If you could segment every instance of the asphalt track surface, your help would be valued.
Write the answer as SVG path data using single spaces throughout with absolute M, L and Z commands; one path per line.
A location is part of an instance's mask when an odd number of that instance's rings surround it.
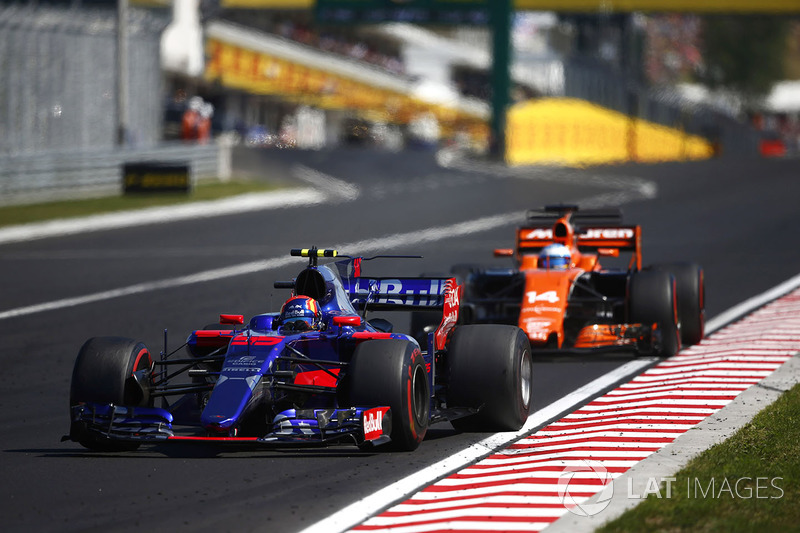
M 622 206 L 626 222 L 643 225 L 645 264 L 691 259 L 705 266 L 708 319 L 800 273 L 800 186 L 796 160 L 723 159 L 687 164 L 631 165 L 579 170 L 553 169 L 506 170 L 473 162 L 440 168 L 430 152 L 377 153 L 354 149 L 331 152 L 248 152 L 238 155 L 242 164 L 290 181 L 309 168 L 356 186 L 357 194 L 336 196 L 326 203 L 101 231 L 0 245 L 0 312 L 137 285 L 147 288 L 134 294 L 0 318 L 2 381 L 0 392 L 0 459 L 4 480 L 0 493 L 4 531 L 299 531 L 395 481 L 458 452 L 488 435 L 456 433 L 448 423 L 436 425 L 415 453 L 363 453 L 345 446 L 311 451 L 228 451 L 216 455 L 194 448 L 155 447 L 124 454 L 90 454 L 73 442 L 58 442 L 68 429 L 67 409 L 70 375 L 79 346 L 90 336 L 116 334 L 143 340 L 156 354 L 161 348 L 164 327 L 169 328 L 172 349 L 191 331 L 213 321 L 221 311 L 250 315 L 276 309 L 287 294 L 272 288 L 273 281 L 292 278 L 304 265 L 301 260 L 265 270 L 188 283 L 149 285 L 155 282 L 286 255 L 290 248 L 350 243 L 378 253 L 382 236 L 388 247 L 379 253 L 424 255 L 422 260 L 375 261 L 365 266 L 365 274 L 396 275 L 443 271 L 457 263 L 503 264 L 490 256 L 492 248 L 513 246 L 514 225 L 521 222 L 524 210 L 555 202 Z M 628 361 L 626 356 L 537 360 L 534 370 L 534 409 L 538 410 Z M 406 328 L 407 317 L 390 315 L 397 331 Z

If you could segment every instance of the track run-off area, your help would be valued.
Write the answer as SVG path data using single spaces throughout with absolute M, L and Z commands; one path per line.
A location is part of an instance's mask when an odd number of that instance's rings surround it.
M 0 465 L 10 482 L 0 488 L 0 504 L 6 531 L 337 531 L 352 530 L 431 531 L 445 529 L 532 531 L 604 505 L 604 490 L 672 443 L 677 443 L 798 351 L 799 211 L 800 184 L 794 162 L 731 158 L 688 164 L 632 165 L 588 169 L 504 168 L 479 162 L 449 161 L 443 166 L 429 153 L 380 154 L 356 150 L 310 153 L 271 151 L 249 153 L 256 166 L 296 181 L 297 193 L 274 203 L 255 197 L 215 213 L 213 206 L 102 219 L 97 223 L 50 224 L 46 230 L 29 227 L 0 243 L 0 353 L 5 377 L 1 390 Z M 338 247 L 343 254 L 420 254 L 425 259 L 371 261 L 367 275 L 416 275 L 422 272 L 447 272 L 455 264 L 507 265 L 491 256 L 493 248 L 513 246 L 514 227 L 524 222 L 525 210 L 561 202 L 590 207 L 622 207 L 625 223 L 642 225 L 645 265 L 691 260 L 705 267 L 708 338 L 667 361 L 619 355 L 536 359 L 534 364 L 533 413 L 522 431 L 515 433 L 459 433 L 446 423 L 432 426 L 420 447 L 412 453 L 365 453 L 344 445 L 315 451 L 199 451 L 161 445 L 127 453 L 95 454 L 61 438 L 68 429 L 67 407 L 72 366 L 82 342 L 95 335 L 120 335 L 141 340 L 157 355 L 169 329 L 169 349 L 177 348 L 189 332 L 215 320 L 220 312 L 253 315 L 279 308 L 287 294 L 273 288 L 273 281 L 293 278 L 305 264 L 287 254 L 292 247 Z M 407 315 L 387 316 L 401 332 L 409 326 Z

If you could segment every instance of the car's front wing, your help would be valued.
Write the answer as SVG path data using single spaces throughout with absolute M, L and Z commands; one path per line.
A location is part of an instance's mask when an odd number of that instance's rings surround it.
M 273 423 L 273 431 L 260 437 L 245 437 L 234 435 L 187 435 L 175 434 L 172 415 L 164 409 L 151 407 L 131 407 L 108 404 L 85 403 L 72 407 L 72 423 L 83 425 L 83 430 L 101 439 L 146 443 L 180 442 L 246 446 L 273 447 L 319 447 L 343 442 L 360 445 L 370 441 L 374 446 L 390 442 L 391 424 L 391 413 L 389 407 L 357 407 L 346 409 L 330 409 L 288 410 L 278 414 Z M 76 440 L 70 435 L 62 440 Z

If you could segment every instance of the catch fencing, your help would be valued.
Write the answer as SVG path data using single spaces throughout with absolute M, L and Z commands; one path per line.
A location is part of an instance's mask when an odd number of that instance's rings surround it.
M 94 150 L 113 147 L 117 141 L 118 118 L 116 9 L 104 9 L 40 7 L 14 4 L 0 7 L 0 95 L 0 157 L 42 151 Z M 162 76 L 160 68 L 160 35 L 169 20 L 153 12 L 131 9 L 128 18 L 128 143 L 138 146 L 152 146 L 160 140 L 162 128 Z

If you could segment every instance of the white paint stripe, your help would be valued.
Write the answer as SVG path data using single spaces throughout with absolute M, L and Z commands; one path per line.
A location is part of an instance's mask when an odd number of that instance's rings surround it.
M 748 381 L 741 381 L 734 383 L 724 383 L 708 381 L 693 382 L 688 381 L 684 382 L 677 382 L 665 384 L 657 383 L 642 384 L 631 386 L 627 385 L 619 388 L 615 391 L 608 393 L 608 396 L 617 397 L 628 397 L 632 394 L 639 393 L 646 393 L 661 392 L 671 390 L 681 390 L 687 392 L 695 390 L 708 390 L 709 388 L 717 390 L 728 389 L 742 390 L 749 387 L 752 383 Z
M 709 409 L 696 408 L 692 409 L 682 408 L 676 409 L 665 407 L 658 408 L 644 408 L 628 410 L 621 410 L 614 408 L 604 411 L 599 411 L 591 413 L 573 413 L 564 418 L 576 422 L 581 422 L 589 420 L 596 420 L 614 417 L 622 419 L 625 418 L 646 418 L 650 417 L 663 419 L 664 414 L 668 414 L 673 417 L 684 417 L 688 418 L 705 417 L 714 412 L 714 409 Z M 597 413 L 609 413 L 601 415 Z
M 479 472 L 499 472 L 503 469 L 537 468 L 541 465 L 546 466 L 555 461 L 563 465 L 563 459 L 590 459 L 595 460 L 604 459 L 631 460 L 636 462 L 652 454 L 656 450 L 624 450 L 614 449 L 602 451 L 592 451 L 576 450 L 572 451 L 556 450 L 551 453 L 535 455 L 527 457 L 523 456 L 518 456 L 501 459 L 494 458 L 484 459 L 479 464 L 481 468 L 469 467 Z
M 621 424 L 612 422 L 608 424 L 602 424 L 589 428 L 580 428 L 566 429 L 552 428 L 548 427 L 539 431 L 542 436 L 547 438 L 568 437 L 573 438 L 577 436 L 586 437 L 587 434 L 592 435 L 609 431 L 613 431 L 619 436 L 623 438 L 628 438 L 632 440 L 639 438 L 644 434 L 650 436 L 660 436 L 677 435 L 684 432 L 695 425 L 691 423 L 683 424 L 649 424 L 645 425 L 635 424 Z
M 602 376 L 531 415 L 522 429 L 514 433 L 499 433 L 469 447 L 443 460 L 406 477 L 344 508 L 330 516 L 304 529 L 301 533 L 329 533 L 335 531 L 344 531 L 366 520 L 378 509 L 384 508 L 392 503 L 406 498 L 442 476 L 462 468 L 500 448 L 567 410 L 653 362 L 652 358 L 642 358 L 627 363 Z
M 580 408 L 581 412 L 587 412 L 591 411 L 600 412 L 606 412 L 612 409 L 620 409 L 631 408 L 648 407 L 668 409 L 671 404 L 678 404 L 684 406 L 696 406 L 700 408 L 712 407 L 716 410 L 730 402 L 727 398 L 722 400 L 718 399 L 711 401 L 704 399 L 685 399 L 679 398 L 673 399 L 668 402 L 652 401 L 629 402 L 622 404 L 610 403 L 603 403 L 594 401 Z
M 286 256 L 280 256 L 269 259 L 250 262 L 241 264 L 158 281 L 148 282 L 82 296 L 64 299 L 0 312 L 0 320 L 60 309 L 137 294 L 255 273 L 297 263 L 297 258 Z M 486 217 L 475 220 L 413 232 L 395 234 L 384 237 L 334 245 L 333 247 L 345 253 L 366 253 L 426 242 L 433 242 L 488 230 L 517 222 L 523 215 L 522 211 L 506 214 Z
M 579 441 L 584 443 L 591 442 L 596 439 L 613 438 L 619 439 L 619 446 L 624 447 L 626 442 L 644 438 L 657 439 L 673 439 L 686 431 L 674 431 L 652 432 L 643 430 L 641 431 L 633 431 L 623 434 L 619 431 L 609 430 L 590 430 L 579 432 L 565 433 L 560 435 L 545 433 L 541 429 L 537 434 L 527 438 L 523 441 L 534 442 L 538 440 L 545 440 L 549 442 L 555 443 L 563 441 Z
M 0 244 L 24 241 L 35 239 L 83 233 L 90 231 L 114 229 L 219 215 L 242 213 L 260 210 L 318 204 L 326 201 L 326 193 L 307 188 L 303 188 L 263 193 L 251 193 L 220 200 L 195 202 L 167 207 L 157 207 L 95 215 L 79 218 L 58 219 L 45 222 L 20 225 L 0 228 Z
M 672 368 L 697 364 L 703 364 L 741 362 L 744 364 L 755 364 L 770 363 L 785 359 L 787 349 L 771 351 L 767 353 L 751 353 L 751 355 L 745 355 L 753 350 L 710 351 L 705 353 L 699 352 L 690 356 L 685 356 L 676 361 L 672 361 L 668 364 L 663 363 L 658 366 L 665 368 Z M 789 341 L 783 341 L 784 348 Z M 755 355 L 759 360 L 754 359 Z
M 531 508 L 493 506 L 489 508 L 483 507 L 472 507 L 465 509 L 461 509 L 434 511 L 427 513 L 423 516 L 412 514 L 401 516 L 377 517 L 369 521 L 370 526 L 402 525 L 422 521 L 439 521 L 447 519 L 452 519 L 474 517 L 487 518 L 486 522 L 506 518 L 524 517 L 530 519 L 561 516 L 566 510 L 563 506 L 559 508 L 537 508 L 535 516 L 531 516 Z
M 657 384 L 674 384 L 678 385 L 688 383 L 751 383 L 761 378 L 755 378 L 723 376 L 718 376 L 712 373 L 704 373 L 703 375 L 691 376 L 679 376 L 673 377 L 642 375 L 636 377 L 627 385 L 647 387 Z
M 468 503 L 472 505 L 519 505 L 542 504 L 557 504 L 561 505 L 562 499 L 557 496 L 545 496 L 503 495 L 494 495 L 486 497 L 478 497 L 470 499 Z M 460 503 L 456 501 L 430 501 L 410 500 L 393 507 L 396 511 L 410 513 L 429 510 L 443 509 L 455 506 L 462 505 L 467 502 Z
M 578 449 L 574 446 L 555 448 L 544 453 L 538 447 L 526 449 L 528 456 L 514 455 L 508 455 L 499 453 L 482 460 L 479 464 L 468 467 L 468 469 L 491 470 L 496 466 L 509 465 L 535 464 L 539 462 L 554 459 L 578 457 L 582 458 L 594 456 L 626 458 L 649 454 L 651 450 L 635 449 L 622 449 L 618 446 L 588 450 Z
M 578 444 L 557 442 L 552 444 L 545 442 L 539 442 L 528 440 L 522 440 L 510 447 L 493 454 L 491 457 L 500 460 L 508 460 L 515 459 L 520 456 L 529 457 L 535 457 L 542 452 L 557 452 L 560 450 L 567 450 L 587 448 L 592 448 L 591 452 L 587 451 L 586 453 L 604 453 L 610 450 L 629 450 L 634 451 L 661 447 L 661 443 L 644 442 L 632 441 L 620 442 L 617 435 L 615 440 L 607 440 L 602 438 L 594 439 L 588 442 Z M 510 459 L 502 459 L 507 456 Z
M 506 533 L 529 533 L 532 531 L 538 531 L 549 525 L 552 521 L 526 522 L 515 521 L 513 522 L 505 522 L 500 520 L 483 522 L 460 520 L 452 520 L 454 521 L 440 522 L 395 528 L 391 527 L 379 529 L 369 530 L 374 533 L 425 533 L 452 530 L 484 531 L 488 532 L 499 531 Z
M 627 391 L 616 392 L 605 396 L 608 400 L 598 400 L 601 401 L 608 401 L 614 403 L 615 401 L 626 402 L 632 399 L 643 399 L 653 397 L 653 393 L 657 391 L 657 396 L 662 399 L 667 396 L 711 396 L 713 397 L 739 394 L 737 392 L 743 390 L 748 387 L 746 386 L 735 386 L 725 387 L 720 390 L 714 390 L 702 389 L 700 390 L 686 389 L 679 387 L 672 387 L 665 390 L 648 392 L 644 391 L 631 392 Z
M 711 374 L 717 376 L 733 376 L 747 378 L 754 378 L 763 377 L 767 375 L 780 365 L 774 365 L 773 368 L 762 370 L 748 370 L 744 371 L 715 368 L 713 367 L 706 369 L 676 371 L 665 369 L 652 369 L 649 375 L 661 377 L 670 376 L 702 376 L 707 374 Z M 791 352 L 785 355 L 790 356 Z
M 542 493 L 548 495 L 558 495 L 557 482 L 559 476 L 535 476 L 541 478 L 542 482 L 534 481 L 526 483 L 516 483 L 512 485 L 505 485 L 501 484 L 493 485 L 489 484 L 484 486 L 472 481 L 463 487 L 457 485 L 445 486 L 437 482 L 437 488 L 435 492 L 430 491 L 421 492 L 415 496 L 432 500 L 459 497 L 480 496 L 486 496 L 510 491 L 524 493 Z M 600 488 L 596 475 L 589 478 L 592 483 L 570 482 L 570 492 L 581 492 L 594 493 Z M 581 472 L 574 472 L 575 480 Z

